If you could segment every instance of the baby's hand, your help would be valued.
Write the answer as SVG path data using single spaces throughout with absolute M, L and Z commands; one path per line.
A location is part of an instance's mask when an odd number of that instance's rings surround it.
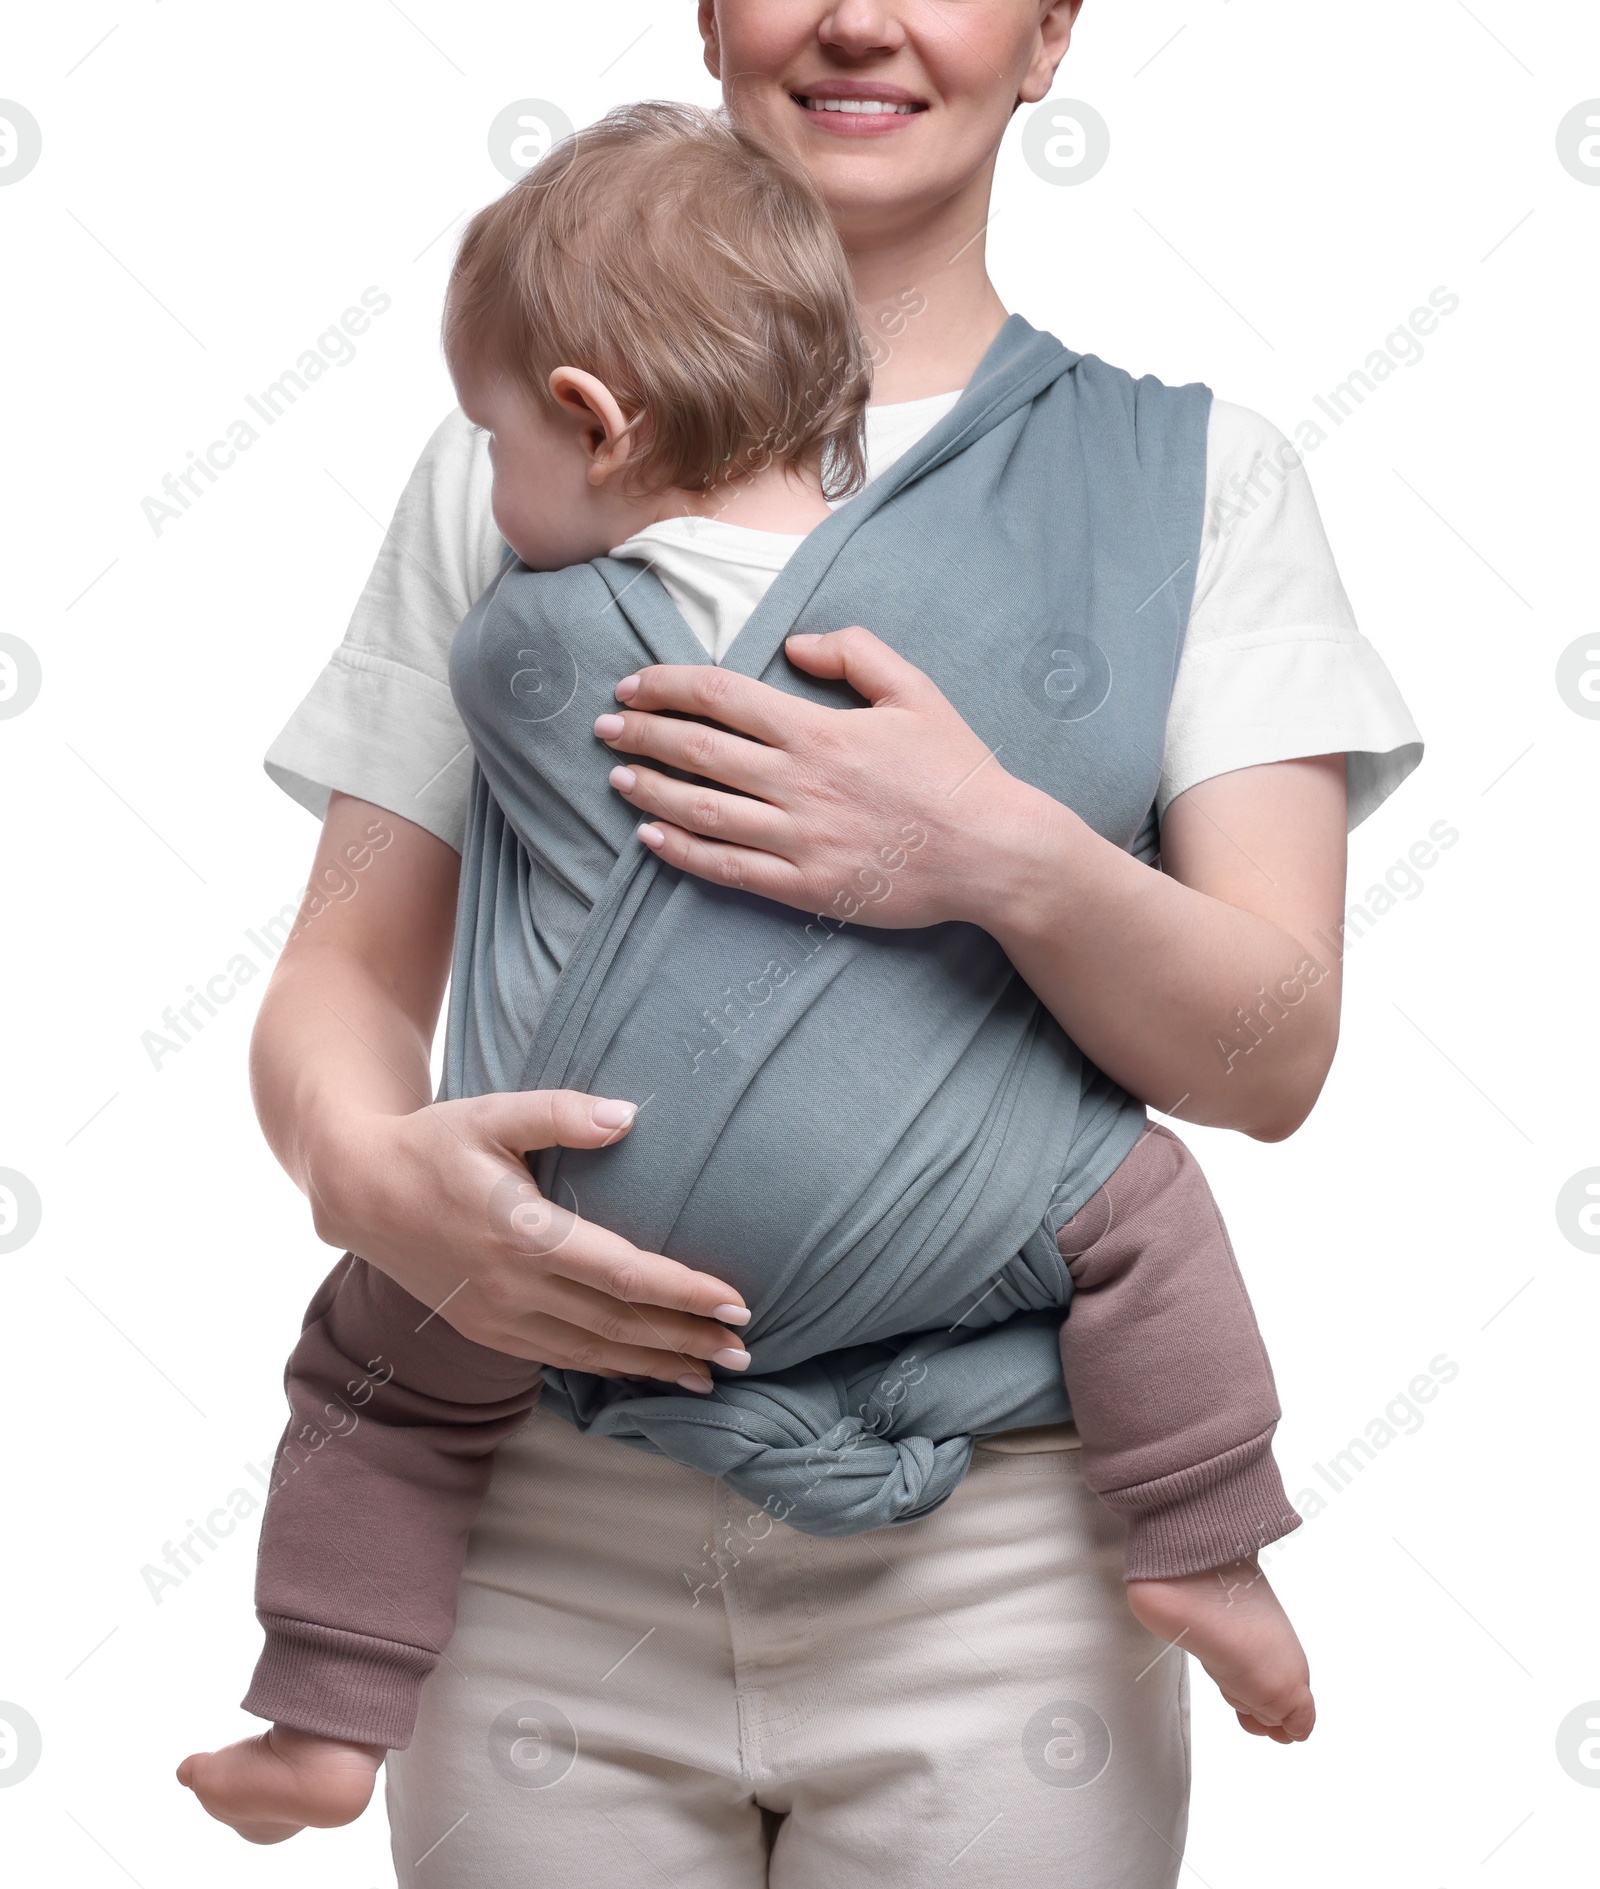
M 259 1844 L 279 1843 L 307 1826 L 332 1827 L 355 1821 L 369 1803 L 376 1774 L 386 1755 L 384 1748 L 327 1738 L 275 1724 L 269 1731 L 213 1752 L 190 1755 L 178 1768 L 177 1781 L 194 1791 L 208 1814 L 232 1826 L 247 1840 Z
M 1216 1683 L 1246 1731 L 1287 1744 L 1308 1738 L 1316 1720 L 1306 1658 L 1294 1629 L 1264 1574 L 1252 1560 L 1222 1568 L 1173 1579 L 1129 1581 L 1127 1591 L 1131 1610 L 1150 1631 L 1193 1654 Z

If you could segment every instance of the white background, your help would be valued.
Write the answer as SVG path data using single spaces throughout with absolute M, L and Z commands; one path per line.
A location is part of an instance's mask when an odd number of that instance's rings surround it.
M 1036 178 L 1007 137 L 990 254 L 1006 300 L 1075 348 L 1172 380 L 1198 379 L 1292 429 L 1440 284 L 1461 307 L 1307 462 L 1360 623 L 1392 668 L 1430 744 L 1424 766 L 1353 839 L 1352 900 L 1442 819 L 1461 837 L 1349 953 L 1345 1040 L 1314 1119 L 1286 1145 L 1193 1130 L 1254 1291 L 1287 1406 L 1279 1452 L 1291 1490 L 1322 1488 L 1328 1505 L 1272 1562 L 1313 1658 L 1322 1724 L 1293 1752 L 1247 1740 L 1201 1680 L 1189 1879 L 1222 1889 L 1377 1883 L 1452 1889 L 1591 1880 L 1600 1797 L 1558 1765 L 1557 1725 L 1600 1691 L 1594 1584 L 1596 1258 L 1562 1236 L 1557 1190 L 1600 1158 L 1594 1103 L 1594 770 L 1600 731 L 1557 694 L 1556 657 L 1596 625 L 1593 361 L 1600 196 L 1556 162 L 1557 121 L 1600 90 L 1600 17 L 1586 5 L 1418 0 L 1355 8 L 1288 0 L 1091 0 L 1056 95 L 1091 101 L 1112 128 L 1109 164 L 1075 189 Z M 6 1453 L 0 1692 L 43 1727 L 39 1768 L 0 1797 L 0 1843 L 18 1883 L 390 1883 L 383 1819 L 258 1852 L 206 1819 L 171 1779 L 178 1757 L 252 1726 L 235 1708 L 258 1644 L 250 1603 L 253 1522 L 156 1605 L 140 1572 L 271 1452 L 283 1417 L 278 1376 L 305 1300 L 330 1261 L 253 1124 L 244 1061 L 257 982 L 157 1071 L 140 1037 L 300 889 L 316 829 L 261 773 L 259 757 L 339 637 L 414 455 L 451 400 L 435 332 L 455 230 L 505 184 L 485 153 L 488 122 L 513 99 L 552 99 L 579 125 L 630 96 L 713 100 L 687 0 L 616 0 L 604 8 L 425 0 L 253 6 L 117 0 L 16 10 L 6 25 L 0 87 L 43 125 L 42 161 L 0 196 L 2 630 L 27 639 L 44 663 L 38 702 L 0 727 L 7 910 L 0 1160 L 40 1190 L 43 1228 L 1 1261 Z M 158 537 L 140 507 L 373 284 L 394 304 L 331 372 Z M 1315 1473 L 1441 1353 L 1460 1368 L 1424 1414 L 1335 1495 Z

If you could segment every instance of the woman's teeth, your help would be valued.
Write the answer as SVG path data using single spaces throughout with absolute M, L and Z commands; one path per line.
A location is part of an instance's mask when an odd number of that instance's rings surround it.
M 802 102 L 807 109 L 823 111 L 870 115 L 888 114 L 909 115 L 916 109 L 913 105 L 871 99 L 803 98 Z

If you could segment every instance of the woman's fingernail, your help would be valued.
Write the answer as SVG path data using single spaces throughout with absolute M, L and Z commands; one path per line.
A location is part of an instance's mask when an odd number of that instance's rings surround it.
M 712 1361 L 730 1370 L 745 1370 L 751 1361 L 750 1354 L 741 1348 L 725 1348 L 712 1354 Z
M 609 777 L 610 784 L 621 792 L 630 793 L 635 789 L 637 776 L 634 770 L 624 766 L 619 766 L 611 770 Z
M 660 828 L 650 824 L 640 825 L 637 831 L 637 836 L 645 843 L 653 848 L 659 848 L 664 842 L 664 834 Z
M 735 1304 L 726 1304 L 714 1308 L 711 1315 L 718 1322 L 742 1325 L 749 1322 L 751 1314 L 747 1307 Z
M 616 686 L 614 692 L 618 700 L 627 701 L 631 700 L 638 690 L 640 677 L 635 673 L 621 679 Z
M 592 1112 L 592 1119 L 595 1125 L 608 1129 L 616 1129 L 624 1126 L 631 1121 L 636 1112 L 635 1105 L 627 1101 L 603 1098 L 595 1103 Z
M 595 734 L 605 740 L 614 740 L 622 734 L 625 727 L 624 717 L 616 714 L 608 713 L 598 717 L 594 725 Z
M 711 1387 L 706 1380 L 690 1375 L 683 1375 L 676 1380 L 677 1384 L 682 1388 L 691 1392 L 702 1394 L 708 1393 Z

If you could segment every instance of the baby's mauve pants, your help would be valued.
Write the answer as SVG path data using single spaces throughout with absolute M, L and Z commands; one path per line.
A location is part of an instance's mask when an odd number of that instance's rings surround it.
M 459 1675 L 450 1646 L 467 1543 L 490 1483 L 495 1449 L 527 1425 L 540 1384 L 537 1366 L 473 1344 L 363 1261 L 347 1255 L 315 1297 L 286 1377 L 292 1413 L 262 1525 L 256 1605 L 268 1638 L 244 1707 L 260 1716 L 314 1732 L 402 1749 L 410 1743 L 422 1685 L 441 1659 Z M 1118 1170 L 1058 1236 L 1077 1288 L 1062 1328 L 1063 1364 L 1081 1444 L 1082 1481 L 1126 1523 L 1125 1572 L 1129 1578 L 1181 1575 L 1241 1560 L 1297 1525 L 1269 1449 L 1279 1412 L 1270 1367 L 1218 1210 L 1194 1157 L 1166 1127 L 1150 1125 Z M 619 1489 L 704 1485 L 711 1478 L 604 1438 L 552 1438 L 559 1420 L 538 1418 L 543 1451 L 576 1474 L 584 1463 Z M 938 1540 L 942 1512 L 847 1543 L 816 1543 L 767 1516 L 750 1517 L 801 1568 L 812 1555 L 870 1568 L 873 1554 L 916 1564 L 915 1542 Z M 630 1553 L 664 1539 L 654 1507 L 610 1517 Z M 720 1588 L 715 1558 L 669 1587 L 691 1613 Z M 668 1637 L 656 1598 L 640 1597 L 639 1633 Z M 538 1509 L 570 1498 L 567 1484 L 544 1492 L 531 1482 L 525 1499 Z M 549 1646 L 520 1649 L 515 1668 L 536 1677 Z M 795 1591 L 796 1631 L 817 1602 Z M 540 1735 L 514 1733 L 506 1742 L 526 1755 Z M 629 1618 L 624 1597 L 612 1592 L 606 1617 Z M 1043 1740 L 1059 1757 L 1076 1733 Z M 781 1558 L 771 1545 L 758 1550 L 769 1568 Z M 938 1709 L 928 1700 L 926 1725 L 932 1738 Z M 936 1615 L 925 1623 L 931 1641 L 942 1634 Z M 528 1518 L 530 1544 L 545 1526 Z

